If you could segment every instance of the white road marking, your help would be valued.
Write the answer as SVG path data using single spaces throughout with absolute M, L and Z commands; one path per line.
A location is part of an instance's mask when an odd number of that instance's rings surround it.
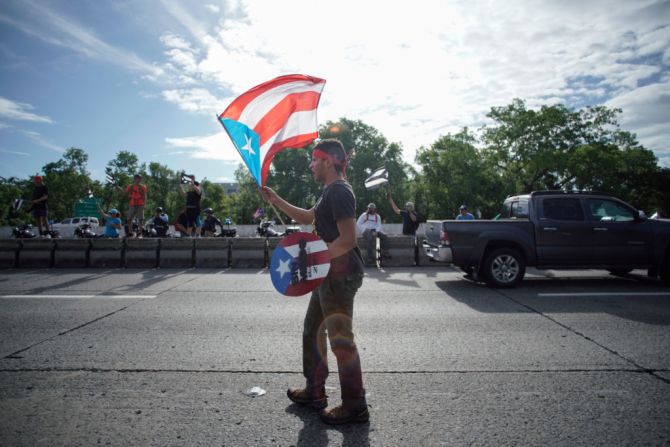
M 152 299 L 156 298 L 156 295 L 44 295 L 40 294 L 38 295 L 0 295 L 0 299 L 10 299 L 33 298 L 62 299 L 85 299 L 102 298 L 125 299 Z
M 553 297 L 570 296 L 574 297 L 587 296 L 670 296 L 670 292 L 585 292 L 583 293 L 538 293 L 538 297 Z

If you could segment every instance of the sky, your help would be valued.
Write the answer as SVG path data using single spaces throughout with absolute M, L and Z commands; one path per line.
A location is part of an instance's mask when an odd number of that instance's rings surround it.
M 333 3 L 319 0 L 196 1 L 160 0 L 1 0 L 0 5 L 0 176 L 26 178 L 40 171 L 44 164 L 59 160 L 69 146 L 84 149 L 89 156 L 88 169 L 94 179 L 104 181 L 104 168 L 122 149 L 136 154 L 143 163 L 157 162 L 217 182 L 234 181 L 234 172 L 241 160 L 216 118 L 235 97 L 252 87 L 282 74 L 301 73 L 327 80 L 318 111 L 319 124 L 345 117 L 374 127 L 390 141 L 402 144 L 404 160 L 412 164 L 418 147 L 428 147 L 442 135 L 491 124 L 486 115 L 492 107 L 507 105 L 519 97 L 531 108 L 561 103 L 574 110 L 595 105 L 623 109 L 619 121 L 623 129 L 635 133 L 640 143 L 655 153 L 661 166 L 670 166 L 670 1 L 631 0 L 416 0 L 409 2 L 342 0 Z

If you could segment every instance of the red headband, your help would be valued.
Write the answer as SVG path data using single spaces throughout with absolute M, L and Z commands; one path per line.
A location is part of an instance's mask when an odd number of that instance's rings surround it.
M 347 163 L 346 159 L 342 161 L 338 160 L 337 158 L 330 154 L 326 152 L 319 149 L 315 149 L 312 153 L 312 158 L 318 158 L 326 160 L 330 160 L 334 165 L 338 165 L 342 167 L 342 172 L 345 172 Z

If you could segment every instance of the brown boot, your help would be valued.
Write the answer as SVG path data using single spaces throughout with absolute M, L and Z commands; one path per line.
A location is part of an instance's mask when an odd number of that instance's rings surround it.
M 306 388 L 296 389 L 298 388 L 289 388 L 287 391 L 288 398 L 294 403 L 319 410 L 327 407 L 328 403 L 324 388 L 318 391 L 310 390 Z
M 321 414 L 321 420 L 325 423 L 333 425 L 337 425 L 351 423 L 364 423 L 369 421 L 369 414 L 367 406 L 357 410 L 348 410 L 341 405 L 324 410 Z

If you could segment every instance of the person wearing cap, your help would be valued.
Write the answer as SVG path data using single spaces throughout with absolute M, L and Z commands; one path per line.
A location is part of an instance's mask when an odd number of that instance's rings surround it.
M 47 217 L 48 213 L 47 198 L 48 200 L 48 187 L 43 182 L 43 178 L 37 174 L 34 178 L 34 184 L 35 186 L 33 190 L 31 204 L 31 208 L 33 216 L 36 220 L 37 227 L 40 235 L 44 234 L 49 230 Z
M 152 228 L 156 231 L 156 237 L 165 237 L 169 228 L 169 218 L 162 207 L 156 207 L 154 216 L 147 221 L 146 225 L 146 229 L 149 230 Z
M 474 216 L 470 213 L 468 211 L 468 207 L 464 204 L 462 205 L 461 205 L 459 209 L 459 213 L 456 217 L 456 220 L 474 220 Z
M 136 236 L 132 230 L 132 225 L 135 218 L 137 218 L 139 222 L 138 223 L 139 237 L 142 236 L 141 230 L 144 226 L 144 208 L 147 197 L 147 186 L 140 183 L 143 177 L 139 174 L 135 174 L 133 180 L 133 184 L 126 187 L 124 193 L 130 197 L 128 213 L 126 221 L 126 235 Z
M 375 203 L 369 203 L 365 212 L 360 215 L 357 221 L 357 229 L 364 239 L 366 244 L 366 261 L 368 265 L 376 264 L 376 238 L 380 238 L 380 245 L 383 257 L 388 256 L 387 251 L 387 238 L 386 234 L 382 232 L 382 218 L 377 212 Z
M 114 208 L 110 209 L 108 213 L 106 213 L 98 206 L 99 211 L 101 215 L 105 218 L 105 226 L 103 235 L 106 237 L 115 238 L 119 238 L 120 233 L 120 229 L 122 228 L 121 214 L 118 210 Z
M 391 196 L 391 193 L 389 189 L 387 196 L 394 212 L 402 217 L 403 222 L 402 231 L 403 235 L 409 235 L 414 236 L 420 224 L 421 220 L 420 216 L 416 211 L 413 203 L 409 201 L 405 203 L 405 208 L 402 210 L 398 207 Z
M 345 179 L 347 154 L 341 142 L 336 139 L 324 139 L 317 143 L 312 152 L 310 167 L 315 181 L 324 185 L 321 195 L 312 208 L 303 209 L 289 203 L 267 186 L 260 189 L 263 199 L 279 208 L 295 221 L 303 225 L 312 224 L 316 234 L 326 242 L 331 259 L 329 272 L 321 284 L 312 291 L 303 325 L 302 344 L 303 374 L 306 380 L 304 388 L 289 388 L 286 395 L 292 402 L 321 412 L 321 421 L 330 424 L 364 423 L 369 420 L 365 389 L 363 385 L 360 355 L 354 340 L 353 325 L 354 297 L 362 284 L 364 275 L 364 264 L 356 239 L 356 201 L 352 186 Z M 325 385 L 328 372 L 327 340 L 337 361 L 342 404 L 329 408 Z

